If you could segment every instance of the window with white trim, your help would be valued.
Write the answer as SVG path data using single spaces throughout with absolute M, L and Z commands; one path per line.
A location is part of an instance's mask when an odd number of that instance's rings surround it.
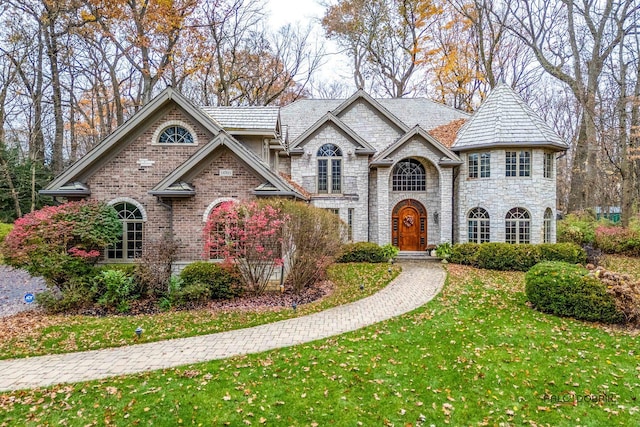
M 530 213 L 525 209 L 517 207 L 512 209 L 506 214 L 505 221 L 505 242 L 515 244 L 524 243 L 530 243 Z
M 544 213 L 543 224 L 543 243 L 552 243 L 552 227 L 553 213 L 551 208 L 547 208 Z
M 113 205 L 118 214 L 118 217 L 122 223 L 122 235 L 120 239 L 114 246 L 107 248 L 107 259 L 134 259 L 142 256 L 143 240 L 143 224 L 144 222 L 142 213 L 138 207 L 131 203 L 125 202 L 120 202 Z
M 490 153 L 485 152 L 483 153 L 470 153 L 468 156 L 468 171 L 469 169 L 468 178 L 490 178 Z
M 394 166 L 392 178 L 392 191 L 426 191 L 426 175 L 424 166 L 418 160 L 412 159 L 407 159 L 399 162 Z
M 553 178 L 553 172 L 554 162 L 555 158 L 553 153 L 544 153 L 543 162 L 543 174 L 544 178 Z
M 342 154 L 340 148 L 333 144 L 328 143 L 321 146 L 317 153 L 318 167 L 318 193 L 341 193 L 341 186 L 342 176 L 341 178 Z
M 158 139 L 158 143 L 163 144 L 193 144 L 194 140 L 193 136 L 189 130 L 182 126 L 178 125 L 171 125 L 163 129 Z
M 531 152 L 529 151 L 523 150 L 518 152 L 514 151 L 505 151 L 505 175 L 508 177 L 529 177 L 531 172 Z
M 474 243 L 484 243 L 490 241 L 490 220 L 488 212 L 484 209 L 479 207 L 476 207 L 469 212 L 468 217 L 468 241 Z

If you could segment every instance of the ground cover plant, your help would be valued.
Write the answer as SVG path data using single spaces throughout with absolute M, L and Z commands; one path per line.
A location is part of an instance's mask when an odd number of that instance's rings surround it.
M 341 336 L 266 353 L 117 378 L 0 395 L 0 424 L 21 423 L 25 425 L 145 424 L 166 425 L 399 425 L 408 426 L 448 425 L 613 426 L 636 426 L 640 408 L 640 355 L 634 333 L 539 313 L 526 306 L 523 273 L 490 271 L 449 264 L 448 283 L 435 300 L 412 313 Z
M 264 324 L 308 314 L 351 302 L 375 293 L 389 283 L 400 271 L 400 267 L 381 264 L 340 264 L 329 267 L 329 278 L 334 285 L 332 292 L 325 298 L 309 304 L 300 305 L 294 312 L 290 306 L 270 307 L 242 307 L 234 309 L 222 309 L 216 307 L 185 311 L 172 311 L 150 315 L 100 317 L 71 315 L 47 315 L 36 312 L 23 313 L 3 319 L 0 323 L 0 359 L 95 349 L 212 333 Z M 138 341 L 135 336 L 134 331 L 139 325 L 145 330 Z

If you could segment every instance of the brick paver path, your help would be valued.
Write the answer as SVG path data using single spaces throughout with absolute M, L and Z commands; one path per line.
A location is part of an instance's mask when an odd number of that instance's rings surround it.
M 438 293 L 444 283 L 445 273 L 439 264 L 431 262 L 402 263 L 403 271 L 391 284 L 376 294 L 352 303 L 309 315 L 249 328 L 195 337 L 176 339 L 109 349 L 18 359 L 0 360 L 0 391 L 5 391 L 83 381 L 173 367 L 296 345 L 344 333 L 406 313 L 426 303 Z

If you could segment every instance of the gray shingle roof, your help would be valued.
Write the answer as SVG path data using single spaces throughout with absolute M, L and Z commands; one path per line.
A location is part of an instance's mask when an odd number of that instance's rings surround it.
M 279 107 L 274 106 L 256 107 L 215 107 L 207 106 L 201 108 L 227 131 L 258 130 L 271 130 L 275 132 L 277 129 L 279 113 Z
M 400 99 L 376 99 L 380 104 L 410 128 L 418 125 L 428 131 L 457 119 L 470 117 L 467 113 L 424 98 L 404 98 Z M 283 107 L 281 111 L 281 122 L 283 126 L 288 126 L 289 141 L 293 141 L 325 114 L 335 109 L 343 103 L 345 99 L 329 99 L 323 100 L 303 99 Z M 360 135 L 366 139 L 367 135 Z
M 524 101 L 521 97 L 517 94 L 506 84 L 501 84 L 493 89 L 485 101 L 478 110 L 460 131 L 452 147 L 453 151 L 459 151 L 497 145 L 524 146 L 546 146 L 561 150 L 567 150 L 567 145 Z

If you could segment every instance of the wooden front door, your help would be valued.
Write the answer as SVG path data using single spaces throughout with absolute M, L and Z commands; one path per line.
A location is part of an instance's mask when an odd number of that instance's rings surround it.
M 408 199 L 402 201 L 395 206 L 392 216 L 392 244 L 397 247 L 402 251 L 422 251 L 426 249 L 427 241 L 427 212 L 423 205 L 417 201 L 412 199 Z

